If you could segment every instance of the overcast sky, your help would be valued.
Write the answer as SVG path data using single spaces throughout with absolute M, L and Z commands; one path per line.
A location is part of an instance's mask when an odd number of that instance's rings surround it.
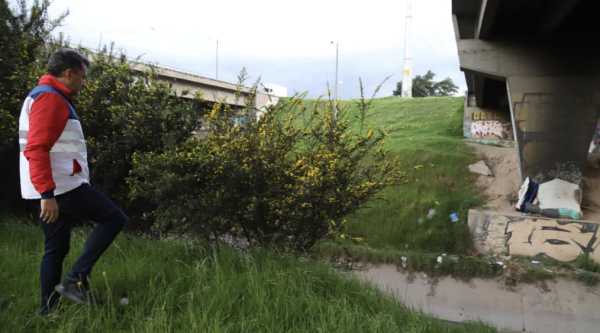
M 359 96 L 359 76 L 363 81 L 365 92 L 371 95 L 376 86 L 388 76 L 393 75 L 383 86 L 378 97 L 389 96 L 402 78 L 405 38 L 406 0 L 335 1 L 321 0 L 307 0 L 296 2 L 276 0 L 258 1 L 225 0 L 217 1 L 189 1 L 180 0 L 158 1 L 120 0 L 87 1 L 83 0 L 53 0 L 50 9 L 51 18 L 68 9 L 70 14 L 58 30 L 70 38 L 71 42 L 95 49 L 101 43 L 113 42 L 131 57 L 142 56 L 142 60 L 155 62 L 206 77 L 216 78 L 216 41 L 218 40 L 218 66 L 219 80 L 234 82 L 241 68 L 246 67 L 252 82 L 260 77 L 262 82 L 279 84 L 288 87 L 288 94 L 308 91 L 310 98 L 326 93 L 328 81 L 333 89 L 335 78 L 336 43 L 339 43 L 338 98 L 347 99 Z M 430 69 L 436 74 L 435 81 L 451 77 L 463 93 L 466 88 L 464 76 L 460 71 L 452 24 L 451 0 L 412 0 L 413 26 L 412 40 L 413 58 L 413 75 L 423 75 Z

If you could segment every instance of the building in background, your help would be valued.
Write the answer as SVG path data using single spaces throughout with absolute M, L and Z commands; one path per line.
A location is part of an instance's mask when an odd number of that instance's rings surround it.
M 276 84 L 265 84 L 264 87 L 267 94 L 278 97 L 288 97 L 287 95 L 288 91 L 287 87 Z

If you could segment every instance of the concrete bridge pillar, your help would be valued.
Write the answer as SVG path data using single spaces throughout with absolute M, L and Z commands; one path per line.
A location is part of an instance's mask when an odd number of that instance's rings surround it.
M 529 177 L 539 183 L 558 178 L 579 184 L 585 165 L 591 140 L 595 132 L 600 108 L 600 79 L 596 76 L 573 75 L 575 76 L 510 76 L 506 79 L 514 133 L 519 153 L 522 178 Z
M 505 82 L 515 138 L 518 149 L 521 174 L 522 178 L 529 177 L 538 183 L 559 178 L 578 184 L 583 173 L 588 152 L 600 113 L 600 49 L 597 45 L 591 45 L 581 40 L 546 40 L 540 41 L 512 40 L 499 40 L 491 41 L 475 39 L 457 40 L 461 68 L 472 80 L 473 91 L 485 91 L 486 87 L 482 86 L 486 81 Z M 477 104 L 486 105 L 485 93 L 479 93 Z

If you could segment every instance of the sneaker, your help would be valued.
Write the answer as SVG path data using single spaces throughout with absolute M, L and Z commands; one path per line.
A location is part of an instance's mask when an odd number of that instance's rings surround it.
M 86 304 L 93 307 L 100 306 L 101 302 L 97 296 L 93 295 L 86 284 L 79 284 L 79 286 L 77 282 L 68 282 L 64 281 L 64 282 L 56 286 L 55 289 L 58 293 L 80 304 Z

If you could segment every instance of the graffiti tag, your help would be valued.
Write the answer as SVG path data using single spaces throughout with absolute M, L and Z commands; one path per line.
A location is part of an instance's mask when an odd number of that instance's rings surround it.
M 561 261 L 568 262 L 573 261 L 580 255 L 586 253 L 597 262 L 600 262 L 600 250 L 596 251 L 600 244 L 600 240 L 597 236 L 599 225 L 595 223 L 526 218 L 520 217 L 509 217 L 501 215 L 493 215 L 478 214 L 473 216 L 474 225 L 472 229 L 474 242 L 480 250 L 485 252 L 517 254 L 534 257 L 539 255 L 543 255 Z
M 594 251 L 598 244 L 598 239 L 596 235 L 598 227 L 594 225 L 572 222 L 561 223 L 555 220 L 539 220 L 535 221 L 529 219 L 518 222 L 508 223 L 507 232 L 510 236 L 505 244 L 511 253 L 516 253 L 528 256 L 534 256 L 542 254 L 560 261 L 566 262 L 575 260 L 580 254 L 587 253 L 596 260 L 600 259 L 600 254 Z
M 475 121 L 471 123 L 471 133 L 474 138 L 487 138 L 491 137 L 499 139 L 502 139 L 502 123 L 499 121 Z

